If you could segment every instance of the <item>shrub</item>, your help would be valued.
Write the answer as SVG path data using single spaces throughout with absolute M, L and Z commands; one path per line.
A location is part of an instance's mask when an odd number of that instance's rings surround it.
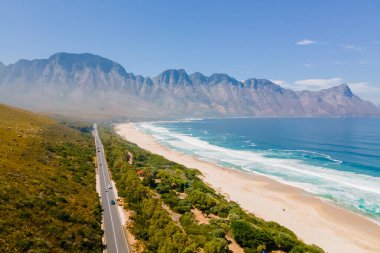
M 204 252 L 207 253 L 220 253 L 229 252 L 228 246 L 228 242 L 223 238 L 216 238 L 209 241 L 207 242 L 204 247 Z

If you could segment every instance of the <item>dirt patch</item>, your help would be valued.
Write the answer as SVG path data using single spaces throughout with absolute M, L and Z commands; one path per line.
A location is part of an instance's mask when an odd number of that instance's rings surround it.
M 201 210 L 194 208 L 196 209 L 192 209 L 191 211 L 194 215 L 196 221 L 200 224 L 209 224 L 210 218 L 204 215 Z
M 133 215 L 133 211 L 129 210 L 126 210 L 124 207 L 123 211 L 127 221 L 124 227 L 124 228 L 127 238 L 128 243 L 131 245 L 133 252 L 135 252 L 139 253 L 144 251 L 143 245 L 140 243 L 130 231 L 128 228 L 129 228 L 132 226 L 132 222 L 131 217 Z
M 128 163 L 131 164 L 133 163 L 133 154 L 128 151 L 127 150 L 128 156 L 129 160 L 128 158 Z
M 126 221 L 123 222 L 123 226 L 128 243 L 131 247 L 133 251 L 133 252 L 137 252 L 139 253 L 144 251 L 143 245 L 135 238 L 135 236 L 131 233 L 129 228 L 132 226 L 132 220 L 131 218 L 134 212 L 128 209 L 127 210 L 127 206 L 124 202 L 123 198 L 119 198 L 118 201 L 118 206 L 119 204 L 122 208 L 123 216 L 122 218 Z
M 181 214 L 173 212 L 166 204 L 162 203 L 162 208 L 167 211 L 170 216 L 172 219 L 177 225 L 179 227 L 184 231 L 184 230 L 179 220 L 181 216 Z
M 179 199 L 184 199 L 188 196 L 186 195 L 188 194 L 184 193 L 177 192 L 176 195 L 177 195 Z
M 226 236 L 226 239 L 231 243 L 228 246 L 228 247 L 231 252 L 238 253 L 244 253 L 244 249 L 238 244 L 237 243 L 232 237 L 228 236 Z

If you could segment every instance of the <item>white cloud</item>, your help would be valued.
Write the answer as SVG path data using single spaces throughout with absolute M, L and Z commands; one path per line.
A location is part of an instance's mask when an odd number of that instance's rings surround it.
M 374 87 L 370 87 L 367 82 L 354 82 L 356 83 L 351 83 L 349 84 L 352 90 L 355 91 L 368 91 L 372 89 L 380 89 L 380 88 Z
M 343 79 L 338 77 L 334 77 L 336 78 L 326 79 L 311 79 L 297 80 L 293 82 L 289 82 L 285 80 L 269 80 L 272 81 L 272 82 L 284 87 L 290 88 L 294 90 L 300 91 L 303 90 L 318 91 L 323 89 L 327 89 L 341 84 L 344 83 Z
M 297 40 L 296 45 L 300 45 L 302 46 L 315 44 L 318 42 L 307 39 L 304 39 L 299 41 L 298 42 Z
M 286 86 L 289 84 L 284 80 L 269 80 L 272 82 L 281 86 Z
M 337 65 L 344 65 L 349 64 L 347 62 L 343 61 L 335 61 L 334 64 Z
M 349 86 L 353 92 L 353 93 L 357 95 L 363 99 L 368 100 L 380 105 L 380 86 L 373 86 L 366 82 L 358 82 L 354 83 L 349 83 Z
M 333 64 L 338 65 L 353 65 L 357 64 L 362 65 L 370 64 L 372 62 L 365 60 L 361 60 L 359 61 L 352 62 L 342 61 L 337 61 L 333 62 Z
M 314 66 L 314 64 L 312 63 L 307 63 L 303 65 L 308 68 L 313 68 Z
M 312 91 L 319 90 L 329 88 L 339 85 L 343 83 L 343 79 L 338 77 L 334 78 L 328 79 L 308 79 L 295 81 L 292 86 L 294 89 L 299 90 L 314 90 Z
M 360 51 L 364 49 L 363 47 L 358 46 L 350 44 L 341 44 L 341 46 L 345 49 L 357 51 Z

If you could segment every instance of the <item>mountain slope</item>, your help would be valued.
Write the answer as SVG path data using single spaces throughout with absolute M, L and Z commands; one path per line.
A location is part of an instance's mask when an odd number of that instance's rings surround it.
M 99 56 L 88 54 L 76 54 L 58 53 L 47 59 L 29 61 L 25 60 L 21 60 L 15 63 L 0 69 L 0 101 L 6 103 L 42 111 L 86 115 L 90 117 L 95 113 L 97 117 L 104 115 L 108 116 L 117 115 L 123 115 L 125 108 L 135 107 L 130 112 L 135 112 L 136 117 L 139 115 L 144 116 L 155 107 L 150 103 L 142 100 L 135 96 L 135 92 L 131 87 L 130 82 L 137 83 L 141 78 L 127 73 L 123 67 L 116 63 Z
M 40 115 L 0 104 L 0 248 L 0 252 L 100 252 L 102 248 L 100 222 L 101 209 L 95 187 L 95 174 L 93 161 L 94 149 L 91 135 L 86 135 Z
M 99 56 L 87 54 L 56 53 L 48 59 L 27 61 L 23 60 L 7 66 L 0 67 L 0 101 L 40 110 L 81 114 L 103 114 L 108 116 L 151 117 L 158 118 L 162 117 L 219 116 L 271 116 L 293 117 L 332 116 L 359 116 L 380 115 L 380 110 L 373 104 L 362 100 L 353 94 L 346 84 L 317 92 L 306 91 L 298 92 L 283 88 L 267 80 L 251 78 L 241 82 L 225 74 L 219 73 L 207 76 L 198 72 L 188 75 L 184 69 L 170 69 L 153 78 L 145 77 L 127 72 L 120 64 Z
M 361 100 L 358 96 L 354 95 L 346 83 L 341 85 L 327 89 L 322 90 L 317 92 L 310 92 L 306 91 L 300 92 L 300 98 L 304 108 L 308 108 L 309 113 L 310 111 L 310 116 L 314 115 L 327 116 L 356 116 L 377 115 L 379 114 L 378 109 L 375 105 L 369 102 Z

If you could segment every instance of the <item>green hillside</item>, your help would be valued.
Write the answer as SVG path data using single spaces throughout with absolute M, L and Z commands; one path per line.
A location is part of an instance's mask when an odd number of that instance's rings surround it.
M 0 252 L 101 252 L 102 246 L 101 240 L 102 232 L 100 227 L 101 209 L 95 188 L 94 151 L 93 140 L 90 133 L 84 133 L 37 114 L 3 105 L 0 106 Z

